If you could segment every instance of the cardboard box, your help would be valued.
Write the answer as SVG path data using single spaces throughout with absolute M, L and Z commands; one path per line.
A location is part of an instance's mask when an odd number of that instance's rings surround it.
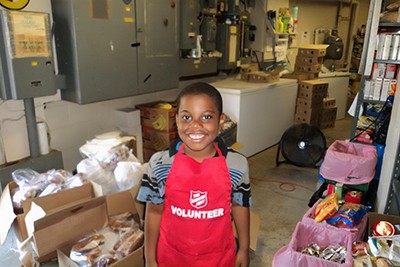
M 323 102 L 319 99 L 318 98 L 310 99 L 298 97 L 296 101 L 296 108 L 311 109 L 317 109 L 321 110 L 323 106 L 322 107 Z
M 296 63 L 294 69 L 297 72 L 302 72 L 319 73 L 321 70 L 321 64 L 307 65 L 300 65 Z
M 318 119 L 310 120 L 310 118 L 302 115 L 303 114 L 295 114 L 294 119 L 294 123 L 296 124 L 300 124 L 305 123 L 313 126 L 317 126 L 318 124 Z
M 148 162 L 153 154 L 155 154 L 157 151 L 153 149 L 149 149 L 144 147 L 143 150 L 143 158 L 144 162 Z
M 323 62 L 323 57 L 313 57 L 301 56 L 297 56 L 296 59 L 295 64 L 301 66 L 305 66 L 316 65 L 320 64 L 320 66 Z
M 318 128 L 321 129 L 334 128 L 335 126 L 335 121 L 328 121 L 324 122 L 319 122 L 318 124 Z
M 226 130 L 220 133 L 219 136 L 222 139 L 226 146 L 230 147 L 231 146 L 235 143 L 236 143 L 237 139 L 237 125 L 236 122 L 233 126 Z
M 141 115 L 141 122 L 142 126 L 152 128 L 156 130 L 163 131 L 177 131 L 176 122 L 176 117 L 175 119 L 176 111 L 176 107 L 173 103 L 162 101 L 153 102 L 145 104 L 137 105 L 136 108 L 140 109 Z
M 143 147 L 157 151 L 160 151 L 168 148 L 172 140 L 176 139 L 178 136 L 178 132 L 176 131 L 171 131 L 167 132 L 155 130 L 152 128 L 144 127 L 142 128 L 143 132 Z
M 321 121 L 319 122 L 335 121 L 336 119 L 337 109 L 336 105 L 335 107 L 323 108 L 321 111 L 319 120 Z
M 248 75 L 248 80 L 249 82 L 260 83 L 269 83 L 278 82 L 279 80 L 279 73 L 275 72 L 269 72 L 271 73 L 258 71 L 256 72 L 250 72 Z
M 249 74 L 253 72 L 258 72 L 259 70 L 259 65 L 257 64 L 243 64 L 239 67 L 241 67 L 240 75 L 242 80 L 247 81 L 249 80 Z
M 336 107 L 336 99 L 334 98 L 324 98 L 323 101 L 323 108 L 331 108 Z
M 307 121 L 311 122 L 319 119 L 321 109 L 304 108 L 298 107 L 296 109 L 296 115 L 299 116 Z
M 305 80 L 308 80 L 317 79 L 319 74 L 318 73 L 302 72 L 294 72 L 292 73 L 283 74 L 282 77 L 282 78 L 291 79 L 297 79 L 298 82 Z
M 10 182 L 4 189 L 0 199 L 0 212 L 1 216 L 0 225 L 0 240 L 2 245 L 4 243 L 10 228 L 14 222 L 20 239 L 24 240 L 28 238 L 27 229 L 25 223 L 25 216 L 30 210 L 32 201 L 34 201 L 42 207 L 45 211 L 49 213 L 80 202 L 102 195 L 101 186 L 94 183 L 88 183 L 78 187 L 62 191 L 52 194 L 46 196 L 29 199 L 23 202 L 23 214 L 15 214 L 12 201 L 12 195 L 14 191 L 19 186 L 14 182 Z
M 25 218 L 27 226 L 28 232 L 32 237 L 34 250 L 37 255 L 36 261 L 44 262 L 58 256 L 59 266 L 78 266 L 67 256 L 72 246 L 85 236 L 103 228 L 108 225 L 109 216 L 118 214 L 129 211 L 134 214 L 135 220 L 140 223 L 141 218 L 136 205 L 136 198 L 137 186 L 133 189 L 115 193 L 110 195 L 94 198 L 49 214 L 44 211 L 41 206 L 37 205 L 34 200 L 31 209 Z M 136 266 L 140 267 L 144 266 L 142 247 L 122 260 L 127 265 L 122 265 L 118 262 L 110 266 Z
M 298 97 L 307 98 L 307 99 L 311 99 L 314 97 L 322 98 L 321 100 L 322 102 L 322 99 L 327 97 L 328 93 L 328 89 L 329 83 L 321 80 L 306 80 L 308 81 L 303 81 L 299 82 L 299 92 Z
M 326 48 L 330 45 L 317 44 L 319 45 L 308 44 L 307 45 L 303 45 L 299 47 L 297 56 L 314 57 L 322 57 L 326 55 Z
M 256 251 L 257 246 L 257 242 L 260 226 L 261 222 L 259 216 L 255 213 L 250 210 L 250 250 L 255 251 Z M 233 226 L 234 234 L 237 238 L 237 236 L 236 228 L 234 222 L 232 224 Z

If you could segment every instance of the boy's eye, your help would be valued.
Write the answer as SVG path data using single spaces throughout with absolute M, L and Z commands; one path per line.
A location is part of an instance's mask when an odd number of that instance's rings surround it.
M 191 117 L 192 116 L 187 115 L 183 115 L 182 114 L 181 119 L 185 121 L 190 121 Z
M 203 120 L 209 120 L 213 118 L 212 116 L 207 114 L 208 115 L 204 115 L 203 118 Z

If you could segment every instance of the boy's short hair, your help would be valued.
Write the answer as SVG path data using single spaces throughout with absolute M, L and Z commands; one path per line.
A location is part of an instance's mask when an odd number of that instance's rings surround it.
M 222 97 L 219 91 L 213 86 L 207 83 L 203 82 L 195 82 L 185 87 L 179 94 L 176 101 L 178 111 L 180 104 L 181 98 L 187 95 L 197 95 L 204 94 L 208 96 L 213 99 L 219 113 L 219 115 L 221 115 L 223 110 Z

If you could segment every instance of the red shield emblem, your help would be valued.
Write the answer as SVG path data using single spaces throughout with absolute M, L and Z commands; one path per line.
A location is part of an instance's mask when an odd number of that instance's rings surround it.
M 198 209 L 205 207 L 208 203 L 207 192 L 195 191 L 190 190 L 190 205 L 195 208 Z

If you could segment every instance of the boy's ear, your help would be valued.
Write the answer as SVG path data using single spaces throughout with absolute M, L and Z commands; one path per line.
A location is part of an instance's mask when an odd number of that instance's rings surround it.
M 225 122 L 226 117 L 224 113 L 223 112 L 220 116 L 219 125 L 219 130 L 222 131 L 224 122 Z

